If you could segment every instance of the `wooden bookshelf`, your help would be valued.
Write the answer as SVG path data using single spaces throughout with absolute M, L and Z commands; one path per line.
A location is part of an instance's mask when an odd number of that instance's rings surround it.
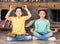
M 23 5 L 27 5 L 29 7 L 27 8 L 34 9 L 38 9 L 42 8 L 53 9 L 60 9 L 60 2 L 50 2 L 46 3 L 48 2 L 44 3 L 40 3 L 32 2 L 34 3 L 30 2 L 0 2 L 0 9 L 9 9 L 9 6 L 12 5 L 14 7 L 20 6 L 23 7 Z
M 17 2 L 19 3 L 13 2 L 0 2 L 0 8 L 3 9 L 9 9 L 9 7 L 10 5 L 15 7 L 19 6 L 23 7 L 23 5 L 27 5 L 28 7 L 28 8 L 32 9 L 36 9 L 40 7 L 46 7 L 46 3 L 41 3 L 43 4 L 39 3 L 35 3 L 25 2 Z M 42 6 L 43 5 L 45 6 Z
M 48 9 L 60 9 L 60 2 L 48 2 Z

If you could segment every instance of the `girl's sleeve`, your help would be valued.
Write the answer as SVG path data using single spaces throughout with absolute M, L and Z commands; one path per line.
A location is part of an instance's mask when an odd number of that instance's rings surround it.
M 50 22 L 48 20 L 47 29 L 49 32 L 50 30 Z

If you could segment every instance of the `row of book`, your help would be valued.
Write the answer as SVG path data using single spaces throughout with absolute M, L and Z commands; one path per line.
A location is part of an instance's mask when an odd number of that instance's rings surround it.
M 48 1 L 53 2 L 60 2 L 60 0 L 0 0 L 0 2 L 50 2 Z
M 49 0 L 0 0 L 2 2 L 47 2 Z

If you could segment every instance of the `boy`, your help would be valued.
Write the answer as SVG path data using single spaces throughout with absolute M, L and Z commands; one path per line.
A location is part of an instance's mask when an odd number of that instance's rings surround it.
M 7 41 L 13 41 L 26 40 L 31 40 L 31 36 L 28 35 L 25 30 L 25 21 L 29 19 L 31 16 L 31 14 L 27 7 L 27 5 L 24 5 L 24 9 L 26 10 L 28 15 L 26 16 L 22 16 L 23 11 L 21 7 L 19 7 L 15 8 L 15 11 L 16 17 L 13 16 L 9 17 L 10 13 L 13 9 L 10 5 L 10 9 L 7 14 L 5 18 L 11 21 L 12 21 L 13 29 L 12 27 L 12 32 L 8 34 L 10 36 L 7 37 Z

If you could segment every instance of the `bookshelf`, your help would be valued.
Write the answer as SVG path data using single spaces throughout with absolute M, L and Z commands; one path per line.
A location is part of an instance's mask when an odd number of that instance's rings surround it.
M 38 9 L 42 8 L 53 9 L 60 9 L 60 3 L 58 2 L 50 2 L 46 3 L 48 2 L 40 3 L 39 2 L 37 3 L 33 2 L 35 3 L 29 2 L 17 2 L 19 3 L 15 2 L 0 2 L 0 9 L 9 9 L 9 6 L 12 5 L 14 7 L 18 7 L 16 6 L 23 7 L 23 5 L 27 5 L 29 9 Z
M 35 3 L 27 2 L 17 2 L 19 3 L 13 2 L 0 2 L 0 8 L 3 9 L 9 9 L 9 7 L 10 5 L 15 7 L 19 6 L 23 7 L 23 5 L 27 5 L 28 7 L 28 8 L 32 9 L 36 9 L 40 7 L 45 7 L 46 8 L 47 7 L 47 3 L 37 3 L 33 2 Z
M 10 5 L 14 7 L 14 8 L 18 6 L 21 7 L 23 7 L 23 5 L 27 5 L 29 9 L 33 10 L 37 10 L 43 8 L 50 9 L 48 10 L 53 9 L 59 9 L 60 11 L 60 2 L 42 2 L 44 3 L 40 2 L 32 2 L 34 3 L 30 2 L 0 2 L 0 13 L 1 15 L 1 10 L 4 9 L 9 9 L 9 7 Z M 50 17 L 51 13 L 50 15 L 47 17 Z M 60 25 L 60 24 L 56 23 L 59 25 Z M 50 18 L 49 19 L 50 21 Z
M 0 2 L 0 9 L 9 9 L 9 7 L 10 5 L 14 7 L 20 6 L 18 7 L 23 7 L 23 5 L 27 5 L 29 9 L 38 9 L 42 8 L 53 9 L 60 9 L 60 2 L 50 2 L 46 3 L 48 2 L 41 3 L 37 2 L 39 3 L 33 2 L 34 3 L 30 2 Z

